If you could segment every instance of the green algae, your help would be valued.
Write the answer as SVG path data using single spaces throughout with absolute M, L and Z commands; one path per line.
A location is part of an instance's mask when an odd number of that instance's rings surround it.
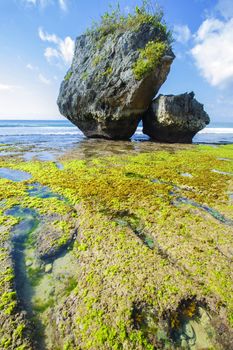
M 148 42 L 145 48 L 140 50 L 140 55 L 138 59 L 133 66 L 133 72 L 137 80 L 141 80 L 145 76 L 149 74 L 158 67 L 161 63 L 162 58 L 166 52 L 168 48 L 167 44 L 163 42 L 155 41 L 156 42 L 150 41 L 152 42 Z
M 105 157 L 87 161 L 83 160 L 63 159 L 64 169 L 61 173 L 53 162 L 43 163 L 38 161 L 13 163 L 1 160 L 1 166 L 29 172 L 33 178 L 23 183 L 15 183 L 6 180 L 0 181 L 4 201 L 4 210 L 20 203 L 29 208 L 36 208 L 41 215 L 54 212 L 62 216 L 68 212 L 78 223 L 79 229 L 77 238 L 72 249 L 74 255 L 73 266 L 77 266 L 75 275 L 64 279 L 63 287 L 57 290 L 55 298 L 46 297 L 47 302 L 37 299 L 38 312 L 43 323 L 47 316 L 53 314 L 51 325 L 45 324 L 45 329 L 54 328 L 45 334 L 54 340 L 57 348 L 78 349 L 154 349 L 155 344 L 162 348 L 178 348 L 170 332 L 172 328 L 171 315 L 179 313 L 186 301 L 194 299 L 208 307 L 208 312 L 215 320 L 219 312 L 228 332 L 233 323 L 232 276 L 232 259 L 226 247 L 232 249 L 233 238 L 233 227 L 218 219 L 222 217 L 232 220 L 232 205 L 229 199 L 229 192 L 233 190 L 232 176 L 212 172 L 213 168 L 230 174 L 233 170 L 233 164 L 218 158 L 232 158 L 233 146 L 212 147 L 197 146 L 190 149 L 174 152 L 154 152 L 129 155 Z M 147 305 L 156 311 L 156 318 L 153 326 L 156 330 L 152 336 L 147 324 L 140 328 L 140 322 L 135 326 L 133 311 L 136 305 Z M 55 193 L 66 198 L 66 203 L 56 198 L 31 198 L 27 191 L 27 186 L 36 182 L 46 185 Z M 212 335 L 208 345 L 220 350 L 222 339 L 216 336 L 216 330 L 207 325 Z M 149 237 L 154 242 L 151 250 L 134 232 L 138 230 L 145 237 Z M 52 288 L 57 285 L 56 280 L 49 278 L 49 273 L 41 278 Z M 56 224 L 63 229 L 64 237 L 70 230 L 69 224 L 61 221 Z M 188 202 L 174 207 L 174 198 L 187 198 Z M 2 225 L 6 226 L 11 218 L 5 217 L 1 208 Z M 201 208 L 207 207 L 223 216 L 217 217 Z M 67 271 L 73 268 L 68 261 Z M 61 315 L 56 325 L 56 315 Z M 181 176 L 189 172 L 192 176 Z M 203 332 L 197 327 L 195 332 Z M 8 233 L 4 233 L 7 241 Z M 199 203 L 200 207 L 192 204 Z

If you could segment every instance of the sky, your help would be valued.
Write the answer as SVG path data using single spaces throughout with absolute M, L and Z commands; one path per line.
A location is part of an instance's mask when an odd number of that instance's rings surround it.
M 0 0 L 0 119 L 61 119 L 56 103 L 60 84 L 72 61 L 75 42 L 75 38 L 80 35 L 109 8 L 109 4 L 116 5 L 116 0 Z M 167 80 L 161 88 L 159 93 L 168 94 L 176 94 L 194 91 L 197 99 L 204 105 L 213 122 L 233 122 L 233 0 L 158 0 L 165 13 L 165 19 L 174 36 L 173 48 L 176 57 Z M 126 14 L 142 1 L 142 0 L 119 0 L 121 8 Z

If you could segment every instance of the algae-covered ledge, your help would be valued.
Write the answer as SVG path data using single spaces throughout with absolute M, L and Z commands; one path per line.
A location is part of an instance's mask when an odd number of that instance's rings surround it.
M 165 349 L 191 348 L 231 349 L 232 345 L 232 236 L 233 231 L 232 200 L 233 185 L 232 181 L 233 163 L 222 159 L 231 159 L 233 148 L 229 146 L 195 146 L 174 152 L 163 151 L 145 152 L 135 155 L 123 155 L 94 158 L 89 160 L 75 160 L 65 156 L 62 161 L 64 169 L 60 171 L 53 162 L 15 162 L 10 159 L 0 160 L 0 168 L 20 170 L 31 174 L 31 178 L 22 182 L 0 179 L 1 195 L 1 221 L 5 228 L 1 230 L 1 323 L 0 341 L 3 349 L 37 349 L 39 345 L 47 349 Z M 23 208 L 30 208 L 36 211 L 40 225 L 31 229 L 24 247 L 27 259 L 24 263 L 27 281 L 36 298 L 30 297 L 30 308 L 26 307 L 16 283 L 12 239 L 22 220 L 21 214 L 13 215 L 19 205 Z M 46 230 L 46 221 L 57 230 L 57 236 L 52 235 L 50 243 L 54 248 L 54 243 L 63 245 L 63 251 L 57 250 L 57 254 L 43 255 L 40 237 Z M 38 343 L 38 334 L 33 333 L 34 325 L 43 342 Z

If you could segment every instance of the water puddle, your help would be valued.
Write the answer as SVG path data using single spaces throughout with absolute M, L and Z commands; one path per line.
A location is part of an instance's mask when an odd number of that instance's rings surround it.
M 151 180 L 152 183 L 157 184 L 161 184 L 168 185 L 173 187 L 173 189 L 178 191 L 182 190 L 182 188 L 177 186 L 177 185 L 174 184 L 170 182 L 166 181 L 165 181 L 158 179 L 154 178 L 156 179 Z
M 20 221 L 14 226 L 11 232 L 12 250 L 12 256 L 14 264 L 15 276 L 15 285 L 18 297 L 21 304 L 33 324 L 34 330 L 32 337 L 36 349 L 41 350 L 54 348 L 55 330 L 50 320 L 54 305 L 58 305 L 62 297 L 68 296 L 77 284 L 76 271 L 71 267 L 78 263 L 71 250 L 64 249 L 52 259 L 41 260 L 36 242 L 44 223 L 35 210 L 22 207 L 19 205 L 5 211 L 5 215 L 13 216 Z M 57 197 L 48 188 L 35 183 L 29 191 L 30 195 L 42 198 Z
M 8 168 L 0 168 L 0 177 L 17 182 L 25 181 L 31 179 L 32 175 L 28 173 L 23 171 L 15 170 Z
M 224 161 L 229 161 L 229 162 L 233 161 L 233 159 L 229 158 L 217 158 L 217 160 Z
M 26 161 L 30 161 L 34 159 L 36 159 L 42 161 L 55 161 L 57 156 L 58 155 L 51 152 L 52 151 L 48 151 L 44 150 L 46 151 L 35 152 L 29 151 L 31 152 L 26 152 L 24 155 L 24 160 Z
M 175 199 L 172 203 L 176 205 L 183 204 L 187 204 L 197 208 L 203 210 L 222 223 L 229 226 L 233 226 L 233 220 L 227 218 L 216 210 L 206 205 L 203 205 L 187 198 L 185 197 L 178 197 L 176 191 L 181 192 L 182 188 L 178 186 L 168 182 L 163 181 L 159 179 L 153 179 L 152 182 L 156 184 L 165 184 L 173 186 L 173 191 L 170 191 L 169 194 L 174 197 L 175 197 Z M 186 190 L 190 190 L 189 188 L 185 188 Z M 232 196 L 230 193 L 230 198 L 231 200 Z
M 12 152 L 3 151 L 1 152 L 0 153 L 0 157 L 4 157 L 8 156 L 7 157 L 12 156 L 16 156 L 20 153 L 18 152 L 14 151 L 16 152 L 10 151 Z
M 212 169 L 211 171 L 215 173 L 217 173 L 223 175 L 233 176 L 233 173 L 221 171 L 216 169 Z
M 59 195 L 51 191 L 49 187 L 45 186 L 42 186 L 42 185 L 38 183 L 35 183 L 31 185 L 27 192 L 28 192 L 31 197 L 42 198 L 42 199 L 49 198 L 56 198 L 62 200 L 62 196 Z
M 145 305 L 134 306 L 132 315 L 134 322 L 134 327 L 142 332 L 149 342 L 155 346 L 155 348 L 168 349 L 184 349 L 189 350 L 212 349 L 216 349 L 216 343 L 215 339 L 216 333 L 211 323 L 211 318 L 207 310 L 203 307 L 198 305 L 194 302 L 186 302 L 170 315 L 169 320 L 166 315 L 163 320 L 160 319 L 155 309 L 151 306 Z
M 5 215 L 9 215 L 19 219 L 20 220 L 18 224 L 14 226 L 11 232 L 12 236 L 13 248 L 13 258 L 15 267 L 16 285 L 17 292 L 22 303 L 26 310 L 30 312 L 28 302 L 23 302 L 29 299 L 24 297 L 25 281 L 27 285 L 28 283 L 26 275 L 25 261 L 26 261 L 24 252 L 28 240 L 31 233 L 35 231 L 39 224 L 38 216 L 34 210 L 30 209 L 23 208 L 19 206 L 15 206 L 5 212 Z
M 64 165 L 59 162 L 55 162 L 56 167 L 60 170 L 64 170 Z
M 139 219 L 129 214 L 129 216 L 126 216 L 116 217 L 112 219 L 119 225 L 125 227 L 129 227 L 134 233 L 143 243 L 145 245 L 149 248 L 153 250 L 155 246 L 153 238 L 149 236 L 140 228 L 140 224 Z
M 197 208 L 203 210 L 209 214 L 214 218 L 218 220 L 219 222 L 224 223 L 224 224 L 229 226 L 233 226 L 233 220 L 227 218 L 216 210 L 205 205 L 200 204 L 196 202 L 185 197 L 178 197 L 174 200 L 174 204 L 187 204 Z
M 212 349 L 216 347 L 215 338 L 215 331 L 211 323 L 211 318 L 208 312 L 204 308 L 200 306 L 196 306 L 195 303 L 190 303 L 174 315 L 171 322 L 173 322 L 171 335 L 177 349 L 182 349 L 193 350 L 208 349 Z
M 193 175 L 189 173 L 181 173 L 180 175 L 184 177 L 193 178 Z

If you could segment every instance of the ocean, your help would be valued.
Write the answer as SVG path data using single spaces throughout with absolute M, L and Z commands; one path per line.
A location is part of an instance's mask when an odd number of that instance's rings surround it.
M 64 150 L 80 142 L 85 142 L 86 139 L 82 132 L 75 126 L 67 120 L 0 120 L 0 144 L 35 145 L 38 147 L 54 148 Z M 233 144 L 233 123 L 216 123 L 207 127 L 196 135 L 193 140 L 193 143 L 210 144 Z M 135 142 L 150 140 L 147 136 L 142 133 L 142 128 L 140 125 L 130 141 Z

